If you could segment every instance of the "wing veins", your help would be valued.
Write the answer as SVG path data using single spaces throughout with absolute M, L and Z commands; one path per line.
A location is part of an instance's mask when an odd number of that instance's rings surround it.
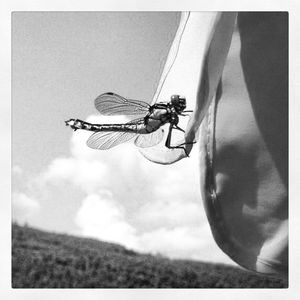
M 99 96 L 95 99 L 95 106 L 98 111 L 102 114 L 107 115 L 115 115 L 119 114 L 130 115 L 146 115 L 149 111 L 150 105 L 147 103 L 139 100 L 127 99 L 119 95 L 112 93 L 106 93 Z

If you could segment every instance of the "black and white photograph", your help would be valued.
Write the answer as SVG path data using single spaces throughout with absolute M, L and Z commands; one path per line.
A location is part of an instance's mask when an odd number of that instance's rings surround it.
M 21 12 L 12 12 L 12 288 L 288 288 L 288 12 L 279 12 Z
M 1 185 L 4 200 L 1 206 L 1 295 L 3 299 L 22 300 L 63 298 L 78 299 L 191 299 L 297 299 L 299 263 L 297 179 L 300 175 L 297 164 L 297 115 L 300 111 L 297 99 L 300 42 L 296 37 L 298 9 L 294 1 L 267 3 L 245 3 L 227 2 L 197 3 L 191 0 L 186 3 L 139 3 L 133 0 L 96 3 L 92 1 L 70 3 L 66 1 L 41 4 L 30 0 L 23 2 L 14 0 L 9 4 L 4 1 L 0 13 L 2 48 L 1 93 L 1 134 L 3 141 Z

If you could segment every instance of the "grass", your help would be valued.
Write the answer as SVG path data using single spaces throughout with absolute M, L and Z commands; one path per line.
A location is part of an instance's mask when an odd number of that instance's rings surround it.
M 267 277 L 226 265 L 206 263 L 186 260 L 173 260 L 159 256 L 136 253 L 119 245 L 86 238 L 81 238 L 63 234 L 52 233 L 12 224 L 12 288 L 19 288 L 286 288 L 288 284 L 280 279 Z

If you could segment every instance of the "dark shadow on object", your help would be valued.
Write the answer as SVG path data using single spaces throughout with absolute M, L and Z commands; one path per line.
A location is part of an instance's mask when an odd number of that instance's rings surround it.
M 238 15 L 237 23 L 239 28 L 241 40 L 241 61 L 252 107 L 259 129 L 277 168 L 282 180 L 286 187 L 288 183 L 288 13 L 284 12 L 243 12 Z

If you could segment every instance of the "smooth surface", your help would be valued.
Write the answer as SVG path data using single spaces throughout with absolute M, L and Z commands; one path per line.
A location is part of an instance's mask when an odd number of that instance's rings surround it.
M 288 102 L 287 77 L 287 13 L 241 13 L 238 17 L 237 25 L 222 78 L 222 92 L 220 97 L 212 107 L 207 117 L 202 142 L 202 180 L 203 192 L 207 213 L 214 236 L 219 246 L 238 263 L 250 269 L 261 272 L 287 275 L 288 261 L 288 234 L 287 165 Z
M 176 137 L 176 130 L 173 130 L 172 139 L 172 145 L 179 145 L 185 143 L 185 152 L 181 149 L 167 149 L 162 142 L 159 146 L 141 150 L 140 152 L 150 161 L 161 164 L 170 164 L 179 161 L 191 152 L 194 145 L 193 143 L 197 141 L 197 133 L 209 105 L 215 94 L 216 90 L 226 59 L 231 40 L 234 25 L 236 17 L 236 13 L 198 12 L 182 13 L 181 20 L 164 68 L 153 102 L 167 101 L 172 94 L 178 94 L 186 97 L 187 101 L 187 110 L 193 110 L 189 117 L 180 117 L 180 121 L 179 126 L 185 129 L 185 134 L 178 134 L 179 138 Z

